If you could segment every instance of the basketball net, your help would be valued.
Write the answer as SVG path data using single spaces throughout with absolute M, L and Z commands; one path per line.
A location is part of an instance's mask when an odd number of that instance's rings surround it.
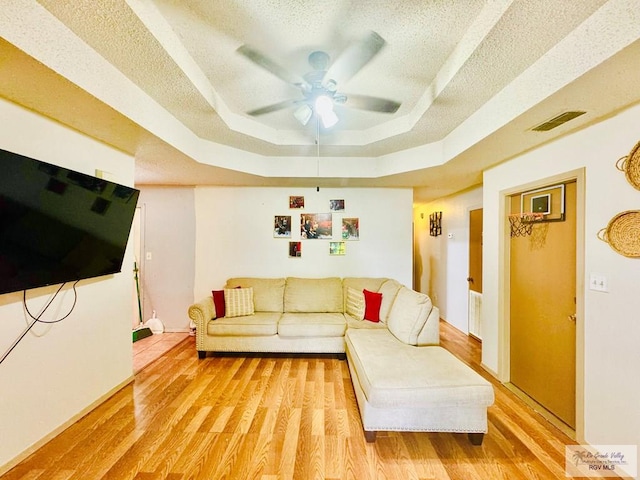
M 549 223 L 543 221 L 545 216 L 543 213 L 528 212 L 509 214 L 510 232 L 511 238 L 518 237 L 523 237 L 528 236 L 530 239 L 530 250 L 536 250 L 541 249 L 545 244 L 549 226 Z

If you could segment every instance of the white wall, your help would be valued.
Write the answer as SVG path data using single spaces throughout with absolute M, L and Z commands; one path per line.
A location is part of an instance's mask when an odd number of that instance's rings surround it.
M 482 188 L 478 187 L 452 196 L 446 197 L 425 205 L 417 205 L 414 210 L 416 272 L 420 274 L 415 284 L 418 290 L 429 295 L 440 310 L 440 317 L 465 333 L 468 333 L 468 285 L 467 281 L 469 256 L 469 210 L 482 207 Z M 435 237 L 429 236 L 429 214 L 442 211 L 442 235 Z
M 586 281 L 592 272 L 606 276 L 609 284 L 609 293 L 594 292 L 587 289 L 584 293 L 584 318 L 578 318 L 584 325 L 585 372 L 584 413 L 584 439 L 591 444 L 640 444 L 640 296 L 637 289 L 640 284 L 640 259 L 630 259 L 616 253 L 595 235 L 619 212 L 640 208 L 640 192 L 632 187 L 614 166 L 617 159 L 627 154 L 640 138 L 640 106 L 636 106 L 614 117 L 575 134 L 565 137 L 488 171 L 484 174 L 484 236 L 483 363 L 495 372 L 500 371 L 500 299 L 503 258 L 502 230 L 506 224 L 506 218 L 501 214 L 501 192 L 554 175 L 585 167 L 586 175 L 584 268 Z
M 123 273 L 79 282 L 77 304 L 69 317 L 60 323 L 48 326 L 38 325 L 31 330 L 0 366 L 0 473 L 24 452 L 130 378 L 132 374 L 131 314 L 132 310 L 133 264 L 132 255 L 129 251 L 123 265 Z M 13 104 L 0 99 L 0 148 L 93 175 L 96 168 L 111 172 L 118 183 L 132 185 L 134 166 L 132 158 Z M 22 292 L 0 295 L 0 351 L 3 355 L 25 328 L 28 321 L 23 310 Z M 73 291 L 67 287 L 52 304 L 44 319 L 53 320 L 62 317 L 73 304 Z M 56 287 L 46 287 L 27 291 L 27 303 L 31 311 L 38 312 L 49 299 Z
M 268 188 L 198 187 L 195 191 L 196 235 L 196 270 L 194 292 L 196 300 L 209 295 L 212 289 L 221 288 L 228 277 L 243 276 L 285 277 L 362 276 L 394 278 L 405 285 L 412 286 L 412 189 L 330 189 Z M 333 233 L 335 242 L 340 240 L 341 217 L 358 217 L 360 221 L 360 240 L 347 242 L 345 256 L 329 256 L 329 240 L 303 240 L 302 258 L 289 258 L 288 253 L 289 239 L 273 238 L 273 224 L 275 215 L 292 215 L 292 241 L 300 241 L 299 222 L 301 213 L 328 213 L 330 199 L 345 199 L 344 213 L 333 212 Z M 305 209 L 288 209 L 290 195 L 305 196 Z
M 189 331 L 188 307 L 193 301 L 193 290 L 195 270 L 195 226 L 194 193 L 193 187 L 148 187 L 141 187 L 141 194 L 138 204 L 142 207 L 141 230 L 142 255 L 140 259 L 143 306 L 143 319 L 146 321 L 155 309 L 167 332 Z

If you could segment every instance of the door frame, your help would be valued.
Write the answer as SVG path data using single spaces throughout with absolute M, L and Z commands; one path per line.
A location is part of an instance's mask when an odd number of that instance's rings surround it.
M 532 190 L 549 185 L 576 180 L 576 326 L 576 425 L 575 432 L 577 441 L 584 444 L 584 322 L 585 270 L 584 266 L 585 236 L 585 169 L 581 168 L 513 187 L 500 192 L 499 215 L 503 220 L 498 223 L 500 229 L 499 238 L 500 259 L 498 303 L 498 327 L 499 335 L 498 350 L 499 354 L 498 363 L 498 377 L 502 383 L 510 383 L 510 259 L 510 232 L 507 214 L 510 208 L 510 199 L 511 195 L 524 191 Z

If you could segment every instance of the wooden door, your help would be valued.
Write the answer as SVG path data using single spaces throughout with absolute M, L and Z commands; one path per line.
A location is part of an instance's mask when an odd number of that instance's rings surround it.
M 482 239 L 483 217 L 483 209 L 476 209 L 469 212 L 469 226 L 470 230 L 469 237 L 469 275 L 467 280 L 469 284 L 469 289 L 478 293 L 482 293 Z
M 576 182 L 565 184 L 564 221 L 547 222 L 534 225 L 531 236 L 511 238 L 510 275 L 510 377 L 513 384 L 571 427 L 575 429 L 576 341 Z M 512 197 L 512 212 L 519 212 L 523 203 L 519 194 Z M 556 198 L 555 209 L 560 204 Z
M 467 281 L 469 289 L 468 300 L 468 333 L 478 339 L 482 339 L 482 320 L 481 315 L 482 293 L 482 246 L 483 224 L 483 209 L 474 209 L 469 212 L 469 264 Z

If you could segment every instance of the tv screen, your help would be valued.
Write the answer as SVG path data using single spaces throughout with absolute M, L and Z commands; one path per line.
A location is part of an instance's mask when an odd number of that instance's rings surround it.
M 136 189 L 0 149 L 0 294 L 101 276 L 120 272 L 139 194 Z

